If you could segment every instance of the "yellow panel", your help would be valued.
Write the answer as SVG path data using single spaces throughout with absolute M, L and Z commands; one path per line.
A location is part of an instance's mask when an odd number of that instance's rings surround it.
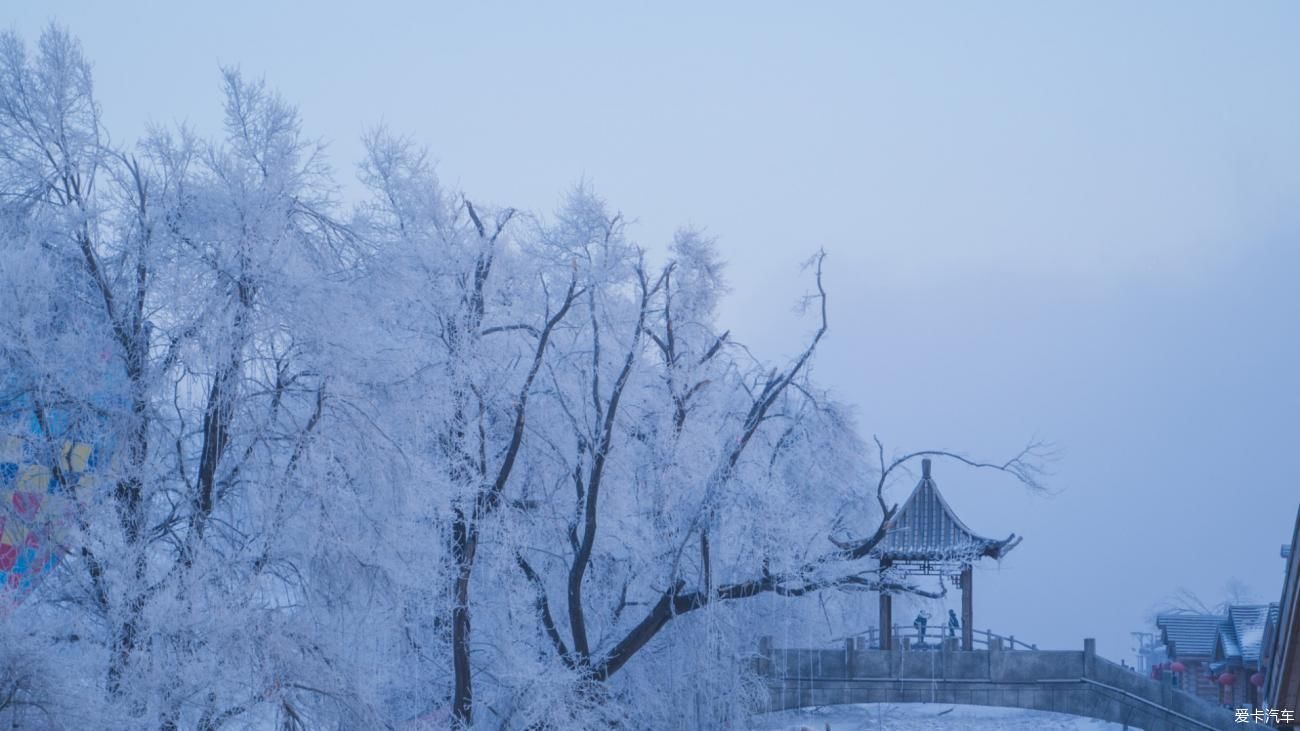
M 40 465 L 24 465 L 19 471 L 16 489 L 19 491 L 44 493 L 48 491 L 48 485 L 51 474 L 50 470 Z
M 6 521 L 3 533 L 0 537 L 0 543 L 16 546 L 21 546 L 28 534 L 28 528 L 22 522 L 11 519 Z
M 80 472 L 84 472 L 87 468 L 92 449 L 91 445 L 83 443 L 76 443 L 71 445 L 69 459 L 70 466 L 73 471 Z

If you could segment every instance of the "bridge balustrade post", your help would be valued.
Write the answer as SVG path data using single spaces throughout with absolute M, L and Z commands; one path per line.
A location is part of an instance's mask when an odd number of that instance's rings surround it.
M 973 651 L 973 588 L 972 567 L 968 565 L 962 569 L 959 579 L 962 603 L 961 629 L 962 649 L 966 651 Z
M 758 640 L 758 671 L 760 675 L 768 675 L 773 673 L 773 640 L 772 636 L 760 636 Z
M 901 678 L 903 663 L 903 647 L 901 642 L 896 642 L 888 653 L 889 671 L 888 676 L 891 678 Z
M 857 638 L 850 637 L 845 640 L 845 679 L 852 678 L 854 674 L 854 666 L 856 654 L 856 648 Z
M 880 629 L 879 648 L 883 650 L 890 650 L 893 646 L 893 639 L 896 634 L 896 629 L 893 624 L 892 605 L 892 597 L 888 592 L 882 590 L 879 594 L 879 611 L 878 616 Z M 891 564 L 890 559 L 881 559 L 879 567 L 882 577 L 885 570 L 889 568 Z
M 1096 642 L 1095 638 L 1085 638 L 1084 643 L 1083 668 L 1083 675 L 1085 678 L 1094 676 L 1094 670 L 1096 651 Z

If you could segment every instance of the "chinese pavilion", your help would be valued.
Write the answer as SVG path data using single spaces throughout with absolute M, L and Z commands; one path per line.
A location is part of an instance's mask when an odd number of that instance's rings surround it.
M 973 650 L 972 564 L 982 558 L 1000 559 L 1022 540 L 1013 534 L 1000 541 L 976 535 L 958 518 L 939 491 L 931 475 L 931 459 L 922 459 L 922 479 L 890 522 L 885 537 L 870 554 L 879 561 L 882 576 L 888 573 L 895 577 L 922 575 L 938 576 L 954 582 L 960 587 L 962 599 L 961 628 L 961 646 L 963 650 Z M 880 592 L 880 649 L 892 649 L 892 597 L 888 591 Z

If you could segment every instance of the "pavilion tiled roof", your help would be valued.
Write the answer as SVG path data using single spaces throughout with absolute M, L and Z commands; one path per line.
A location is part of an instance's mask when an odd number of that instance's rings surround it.
M 878 559 L 894 561 L 954 562 L 969 563 L 983 557 L 999 559 L 1021 542 L 1014 534 L 1003 540 L 990 539 L 975 534 L 958 518 L 939 491 L 930 473 L 930 460 L 924 459 L 922 478 L 906 501 L 893 518 L 885 537 L 871 554 Z

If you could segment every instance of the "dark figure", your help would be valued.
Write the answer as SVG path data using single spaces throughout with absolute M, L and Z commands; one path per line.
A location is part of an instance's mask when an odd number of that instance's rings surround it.
M 948 612 L 948 637 L 955 637 L 957 632 L 961 628 L 960 621 L 954 611 L 955 610 L 949 609 Z
M 918 643 L 923 644 L 929 615 L 926 611 L 922 610 L 917 616 L 913 624 L 917 631 Z

